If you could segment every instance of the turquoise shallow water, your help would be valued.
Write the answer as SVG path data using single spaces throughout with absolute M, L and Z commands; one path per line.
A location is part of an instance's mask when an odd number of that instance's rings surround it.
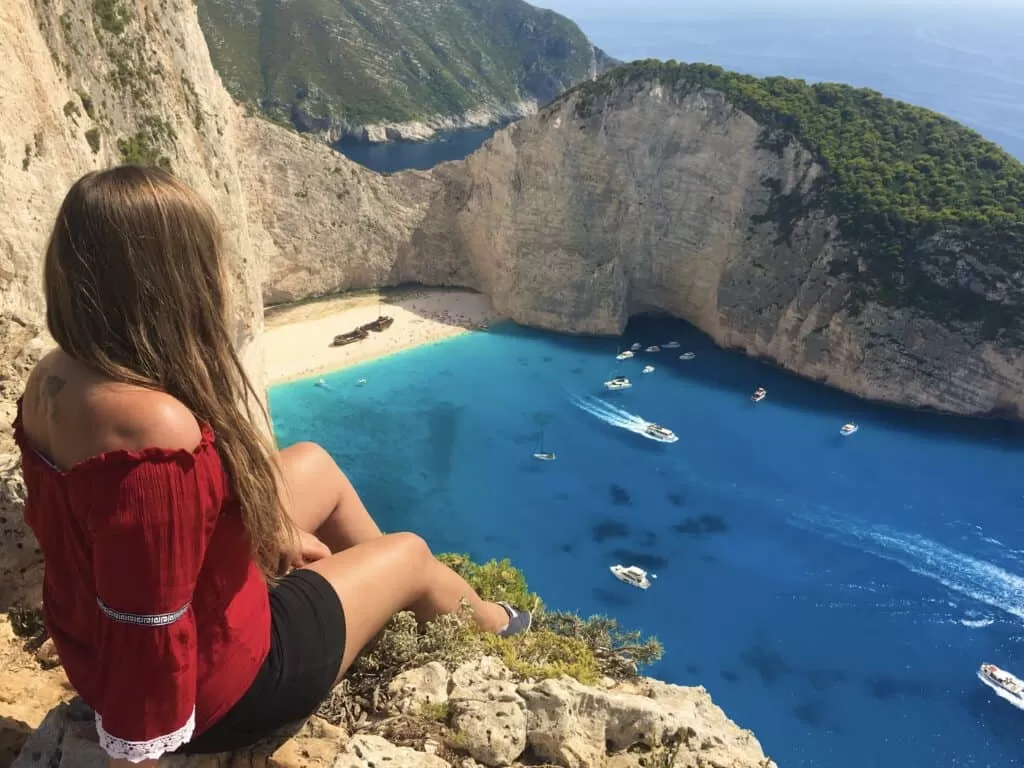
M 1009 767 L 1024 757 L 1024 713 L 992 695 L 974 676 L 983 659 L 1024 673 L 1024 474 L 1024 434 L 1015 426 L 959 420 L 872 406 L 713 346 L 707 338 L 679 321 L 640 319 L 631 324 L 623 341 L 653 344 L 678 339 L 682 347 L 615 364 L 618 340 L 567 338 L 506 325 L 331 374 L 324 389 L 307 380 L 272 389 L 271 408 L 282 445 L 308 439 L 322 442 L 346 470 L 385 530 L 417 530 L 439 551 L 466 551 L 478 558 L 511 557 L 551 606 L 587 613 L 605 613 L 663 639 L 667 654 L 650 672 L 674 682 L 703 685 L 738 723 L 753 730 L 780 765 L 843 768 L 929 766 Z M 572 396 L 592 396 L 675 430 L 681 440 L 665 446 L 613 425 L 574 405 Z M 607 570 L 614 562 L 637 563 L 659 575 L 647 592 L 621 584 Z M 633 378 L 633 389 L 607 394 L 600 383 L 617 372 Z M 557 462 L 540 462 L 531 458 L 543 430 L 545 449 L 558 452 Z M 837 429 L 849 419 L 861 425 L 857 435 L 842 439 Z M 768 399 L 754 406 L 748 396 L 757 385 L 768 388 Z M 690 363 L 676 358 L 687 349 L 698 353 Z M 658 367 L 650 376 L 639 373 L 646 362 Z

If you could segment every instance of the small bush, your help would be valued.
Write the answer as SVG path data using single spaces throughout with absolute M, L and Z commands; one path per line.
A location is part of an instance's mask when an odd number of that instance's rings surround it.
M 605 675 L 618 679 L 634 678 L 641 666 L 660 659 L 663 647 L 655 638 L 643 639 L 639 631 L 621 631 L 614 619 L 598 616 L 585 619 L 570 613 L 546 611 L 537 595 L 529 591 L 522 572 L 505 560 L 477 564 L 464 554 L 445 554 L 439 558 L 463 576 L 485 600 L 504 600 L 515 607 L 534 611 L 533 631 L 506 639 L 478 631 L 466 604 L 458 614 L 439 617 L 421 629 L 411 613 L 404 612 L 394 616 L 372 646 L 355 663 L 347 675 L 348 693 L 369 697 L 401 672 L 438 660 L 450 669 L 485 654 L 498 656 L 514 674 L 524 678 L 543 679 L 567 674 L 588 685 Z
M 85 133 L 85 137 L 93 153 L 96 154 L 99 152 L 101 145 L 101 135 L 99 130 L 96 127 L 88 129 Z
M 425 702 L 420 706 L 419 715 L 425 719 L 440 722 L 446 722 L 449 714 L 448 702 Z
M 71 119 L 77 118 L 81 113 L 79 107 L 73 100 L 69 100 L 63 107 L 63 112 L 65 116 Z
M 439 559 L 462 577 L 486 600 L 507 602 L 515 608 L 536 611 L 542 608 L 542 603 L 539 597 L 528 590 L 523 573 L 512 565 L 509 559 L 489 561 L 481 565 L 473 562 L 467 554 L 440 554 Z
M 95 19 L 101 28 L 112 34 L 119 35 L 124 32 L 127 25 L 131 18 L 130 12 L 121 4 L 120 0 L 93 0 L 93 11 Z
M 31 639 L 40 637 L 46 634 L 45 624 L 39 611 L 35 609 L 23 606 L 13 606 L 8 613 L 8 617 L 15 635 L 22 638 Z
M 148 166 L 157 166 L 166 170 L 170 170 L 170 159 L 161 154 L 158 147 L 154 146 L 147 133 L 141 131 L 129 137 L 118 139 L 117 144 L 118 150 L 121 155 L 123 163 Z
M 568 675 L 585 684 L 595 683 L 600 676 L 597 660 L 593 652 L 581 639 L 559 635 L 550 630 L 538 629 L 506 639 L 490 634 L 480 634 L 481 644 L 486 652 L 501 659 L 507 668 L 521 678 L 544 679 Z
M 80 90 L 78 94 L 82 107 L 86 114 L 90 119 L 95 120 L 95 108 L 93 100 L 90 95 Z

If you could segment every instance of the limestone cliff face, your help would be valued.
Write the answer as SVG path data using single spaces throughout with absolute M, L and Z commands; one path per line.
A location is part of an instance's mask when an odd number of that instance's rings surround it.
M 237 164 L 237 110 L 212 68 L 204 39 L 196 21 L 194 4 L 188 0 L 164 0 L 158 6 L 145 2 L 74 0 L 6 0 L 0 6 L 0 56 L 4 63 L 3 87 L 0 93 L 0 198 L 5 215 L 0 220 L 0 311 L 25 323 L 38 323 L 42 320 L 41 256 L 58 207 L 71 182 L 87 171 L 134 159 L 159 159 L 216 205 L 225 223 L 237 281 L 238 338 L 258 378 L 261 355 L 255 343 L 263 320 L 258 299 L 263 267 L 253 259 Z
M 912 306 L 896 309 L 869 302 L 861 307 L 852 302 L 850 278 L 832 277 L 831 264 L 851 257 L 832 220 L 819 211 L 801 220 L 786 243 L 773 223 L 754 224 L 772 202 L 765 180 L 779 180 L 781 193 L 806 189 L 823 170 L 802 148 L 791 143 L 781 154 L 759 146 L 760 125 L 712 90 L 675 99 L 654 82 L 637 93 L 621 94 L 594 118 L 578 119 L 573 97 L 505 130 L 463 165 L 449 164 L 434 171 L 452 204 L 448 221 L 426 220 L 423 229 L 448 233 L 444 247 L 411 252 L 404 271 L 437 280 L 431 265 L 461 252 L 466 282 L 491 295 L 496 308 L 519 322 L 569 332 L 618 333 L 632 313 L 658 309 L 688 320 L 724 345 L 771 361 L 800 374 L 873 400 L 971 415 L 996 414 L 1024 416 L 1024 349 L 985 342 L 978 326 L 937 320 Z M 948 279 L 971 279 L 971 265 L 950 257 Z M 1022 275 L 1000 274 L 995 282 L 1021 290 Z M 995 267 L 974 265 L 988 273 Z
M 236 336 L 256 381 L 262 378 L 260 285 L 263 277 L 263 264 L 254 256 L 238 165 L 240 115 L 214 72 L 191 0 L 165 0 L 158 4 L 120 0 L 6 0 L 0 4 L 0 56 L 4 72 L 0 89 L 0 262 L 0 609 L 17 599 L 38 595 L 39 557 L 33 540 L 21 521 L 23 487 L 12 455 L 10 424 L 27 372 L 51 343 L 44 333 L 41 263 L 46 239 L 61 201 L 71 183 L 83 173 L 129 159 L 157 159 L 198 189 L 217 207 L 225 223 L 235 280 Z
M 341 290 L 411 281 L 474 288 L 489 294 L 498 310 L 520 323 L 571 333 L 618 334 L 633 313 L 662 310 L 692 322 L 723 346 L 737 349 L 867 399 L 962 414 L 1024 416 L 1024 350 L 984 340 L 979 328 L 906 307 L 897 309 L 870 302 L 859 306 L 851 295 L 852 281 L 831 268 L 852 258 L 833 219 L 818 211 L 800 220 L 786 241 L 772 222 L 757 223 L 769 210 L 773 194 L 764 181 L 776 180 L 780 192 L 807 191 L 823 170 L 808 152 L 792 142 L 780 153 L 759 143 L 760 125 L 717 92 L 705 89 L 679 99 L 654 81 L 640 91 L 615 95 L 597 116 L 580 119 L 572 96 L 502 131 L 464 162 L 442 164 L 431 172 L 372 177 L 349 167 L 337 191 L 339 207 L 333 215 L 318 207 L 314 218 L 335 221 L 303 224 L 298 210 L 275 246 L 263 250 L 270 266 L 264 297 L 277 302 Z M 924 248 L 947 253 L 948 277 L 939 268 L 935 280 L 971 280 L 973 272 L 984 271 L 987 283 L 1023 291 L 1022 275 L 992 274 L 993 266 L 968 264 L 949 243 L 935 242 Z M 287 200 L 292 187 L 280 171 L 266 200 Z M 294 172 L 307 188 L 332 181 L 314 182 L 316 162 Z

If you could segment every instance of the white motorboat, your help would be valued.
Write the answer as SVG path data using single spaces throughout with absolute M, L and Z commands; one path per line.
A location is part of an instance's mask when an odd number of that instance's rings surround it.
M 691 352 L 685 352 L 679 356 L 679 359 L 686 361 L 692 360 L 696 357 L 695 353 Z
M 616 391 L 630 388 L 632 384 L 629 378 L 622 376 L 616 376 L 609 380 L 604 382 L 604 387 L 609 390 Z
M 630 350 L 627 350 L 617 354 L 616 359 L 621 360 L 625 360 L 634 357 L 634 352 Z
M 656 345 L 651 345 L 653 346 L 649 346 L 644 350 L 649 353 L 654 353 L 659 352 L 661 348 L 660 347 Z
M 670 430 L 657 424 L 649 423 L 644 430 L 645 436 L 658 441 L 668 443 L 673 443 L 678 441 L 678 437 Z
M 853 423 L 847 423 L 842 426 L 839 433 L 843 436 L 849 436 L 855 433 L 859 430 L 859 426 Z
M 1024 704 L 1024 681 L 995 665 L 988 663 L 982 663 L 977 674 L 980 680 L 995 691 L 999 696 L 1019 705 Z
M 630 349 L 634 352 L 639 351 L 642 349 L 642 345 L 640 343 L 636 342 L 631 345 Z
M 662 345 L 664 349 L 674 349 L 680 347 L 680 342 L 672 340 Z
M 357 385 L 360 386 L 364 385 L 367 383 L 367 379 L 363 378 L 361 378 L 357 381 Z
M 620 564 L 610 566 L 610 570 L 617 579 L 625 583 L 645 590 L 650 587 L 650 582 L 645 570 L 636 565 L 624 566 Z
M 751 396 L 751 400 L 756 403 L 760 402 L 766 397 L 767 393 L 766 389 L 762 387 L 758 387 Z
M 643 375 L 644 374 L 649 374 L 654 372 L 655 370 L 655 366 L 651 365 L 646 365 L 642 370 Z

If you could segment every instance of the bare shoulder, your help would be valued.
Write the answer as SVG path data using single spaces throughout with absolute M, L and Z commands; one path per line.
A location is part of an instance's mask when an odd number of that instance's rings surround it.
M 167 393 L 112 381 L 81 365 L 58 349 L 41 359 L 29 377 L 23 401 L 23 423 L 31 444 L 61 466 L 70 467 L 87 458 L 115 450 L 140 450 L 146 448 L 161 448 L 169 450 L 193 450 L 202 440 L 201 427 L 188 407 Z
M 192 450 L 202 441 L 201 427 L 188 407 L 167 393 L 142 388 L 115 385 L 89 398 L 96 418 L 109 426 L 106 432 L 108 445 L 101 447 L 105 450 L 121 449 L 136 450 L 152 447 L 174 450 L 181 449 Z

